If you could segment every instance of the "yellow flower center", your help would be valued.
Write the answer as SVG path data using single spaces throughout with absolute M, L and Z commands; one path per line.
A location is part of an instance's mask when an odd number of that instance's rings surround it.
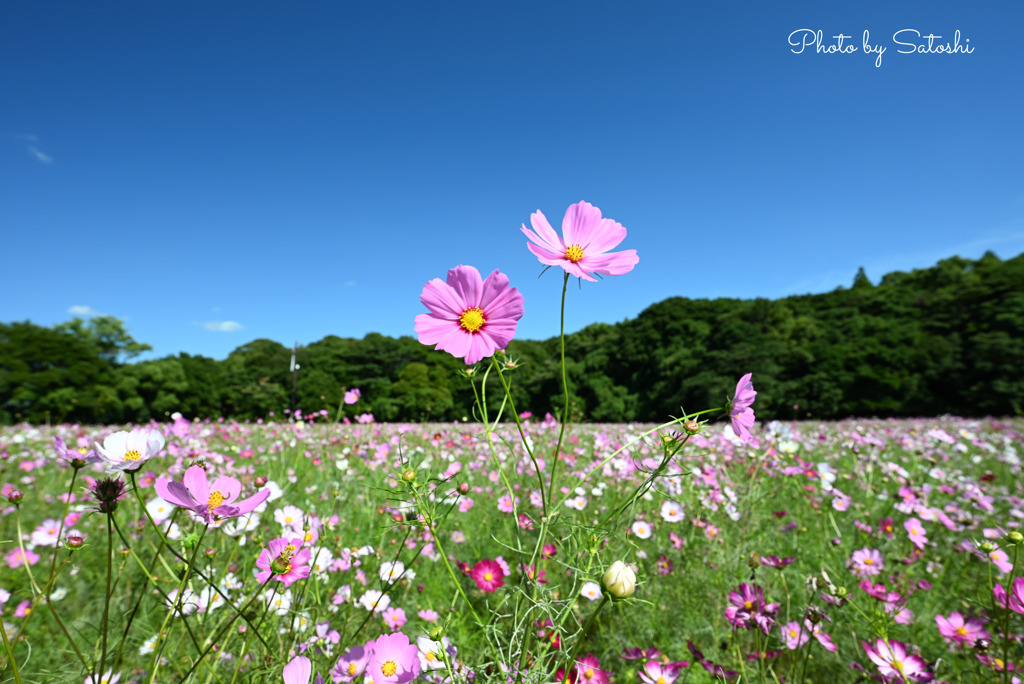
M 124 460 L 129 461 L 137 461 L 141 459 L 141 453 L 135 449 L 131 449 L 126 452 L 124 456 Z
M 794 630 L 789 630 L 789 636 L 792 638 L 796 638 L 800 635 L 797 634 L 799 633 Z
M 284 552 L 286 555 L 287 553 L 289 557 L 294 554 L 294 553 L 296 549 L 295 545 L 291 544 L 289 544 L 285 547 Z
M 965 627 L 961 626 L 962 627 L 958 627 L 955 631 L 958 635 L 963 636 L 967 636 L 967 631 Z
M 593 668 L 589 668 L 584 672 L 584 676 L 586 679 L 590 679 L 594 677 L 594 672 Z
M 488 582 L 492 581 L 493 577 L 492 573 L 488 572 L 485 572 L 484 576 L 484 580 Z
M 388 660 L 381 666 L 381 670 L 384 675 L 388 677 L 393 676 L 397 670 L 397 666 L 395 662 L 391 660 Z
M 307 532 L 304 536 L 304 540 L 307 544 L 313 540 L 313 536 L 311 532 Z
M 356 663 L 352 662 L 353 663 L 349 663 L 347 671 L 349 676 L 356 676 L 358 669 Z
M 468 332 L 474 333 L 481 329 L 486 322 L 481 309 L 476 307 L 470 307 L 463 312 L 459 318 L 459 323 L 462 328 Z
M 214 490 L 209 494 L 208 504 L 208 508 L 212 510 L 222 505 L 225 497 L 223 493 L 218 490 Z
M 893 669 L 897 671 L 898 673 L 902 674 L 904 670 L 904 666 L 902 662 L 898 660 L 893 660 L 892 665 Z
M 656 679 L 656 684 L 667 684 L 667 681 L 664 676 L 659 676 L 657 680 Z
M 434 652 L 430 651 L 425 654 L 425 658 L 429 661 L 432 662 L 436 660 L 436 657 Z
M 747 610 L 752 610 L 753 606 L 752 602 L 747 600 L 744 604 L 744 608 Z
M 285 519 L 285 523 L 287 524 L 291 524 L 293 520 L 292 516 L 286 516 Z
M 869 558 L 868 558 L 864 560 L 864 564 L 867 565 L 873 565 L 874 563 L 873 559 Z
M 583 248 L 576 244 L 574 244 L 566 248 L 565 255 L 566 259 L 573 263 L 577 263 L 584 258 Z
M 84 456 L 88 453 L 88 449 L 85 447 L 80 447 L 77 449 L 80 454 Z

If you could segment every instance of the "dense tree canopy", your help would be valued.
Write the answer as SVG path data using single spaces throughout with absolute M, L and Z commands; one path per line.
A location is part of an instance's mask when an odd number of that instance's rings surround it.
M 1020 411 L 1024 392 L 1024 255 L 1005 261 L 990 253 L 975 261 L 953 257 L 927 269 L 887 274 L 875 286 L 861 268 L 849 288 L 776 300 L 693 300 L 677 297 L 654 304 L 636 318 L 613 325 L 598 323 L 566 337 L 567 364 L 574 418 L 597 421 L 661 420 L 668 415 L 724 404 L 742 373 L 754 372 L 759 418 L 1012 414 Z M 458 420 L 473 415 L 473 394 L 461 361 L 404 337 L 396 339 L 373 333 L 360 340 L 331 336 L 297 349 L 298 374 L 289 373 L 292 350 L 272 340 L 254 340 L 234 350 L 224 362 L 187 354 L 127 364 L 127 360 L 150 347 L 134 341 L 117 318 L 102 317 L 43 327 L 27 322 L 0 324 L 0 422 L 124 422 L 163 418 L 176 410 L 189 417 L 261 418 L 295 405 L 304 411 L 372 412 L 379 421 Z M 563 403 L 558 339 L 513 341 L 507 352 L 518 368 L 510 375 L 517 410 L 558 414 Z M 360 387 L 364 397 L 356 407 L 342 405 L 345 389 Z M 498 399 L 500 388 L 491 377 L 491 395 Z

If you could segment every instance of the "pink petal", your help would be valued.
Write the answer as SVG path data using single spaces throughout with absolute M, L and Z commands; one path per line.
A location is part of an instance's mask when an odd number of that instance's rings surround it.
M 174 505 L 189 508 L 193 507 L 197 502 L 192 499 L 188 492 L 180 483 L 162 477 L 157 479 L 154 486 L 157 493 L 162 499 Z
M 237 479 L 226 476 L 220 476 L 210 487 L 211 491 L 215 490 L 220 491 L 224 498 L 224 503 L 233 501 L 241 493 L 241 484 Z
M 564 267 L 566 263 L 570 263 L 564 257 L 564 253 L 557 253 L 549 252 L 532 244 L 528 244 L 527 247 L 538 259 L 543 264 L 551 266 L 560 266 Z
M 457 293 L 467 307 L 478 307 L 480 302 L 483 289 L 483 283 L 479 272 L 476 268 L 471 266 L 460 265 L 448 271 L 447 282 Z
M 208 502 L 210 493 L 206 471 L 201 467 L 196 464 L 187 469 L 183 479 L 183 483 L 197 503 L 204 504 Z
M 450 319 L 457 319 L 464 309 L 467 308 L 465 303 L 451 286 L 438 278 L 434 278 L 425 285 L 420 300 L 431 312 Z
M 418 336 L 419 341 L 423 344 L 432 345 L 436 344 L 446 337 L 451 331 L 460 329 L 458 323 L 453 320 L 448 320 L 439 318 L 434 314 L 418 314 L 415 320 L 414 329 Z
M 312 664 L 308 657 L 301 656 L 297 656 L 286 665 L 283 670 L 283 674 L 284 684 L 309 684 L 310 678 L 312 674 Z
M 627 250 L 627 251 L 598 254 L 591 256 L 584 255 L 583 259 L 578 264 L 587 271 L 613 276 L 622 275 L 631 271 L 639 261 L 636 250 Z
M 590 241 L 595 230 L 601 221 L 601 210 L 584 201 L 569 206 L 563 219 L 562 232 L 565 243 L 568 246 L 575 244 L 581 246 Z
M 531 215 L 531 224 L 536 231 L 536 242 L 539 246 L 547 248 L 555 253 L 563 254 L 566 248 L 566 244 L 562 239 L 554 230 L 542 212 L 539 210 Z M 531 232 L 523 226 L 523 232 L 526 233 L 528 238 L 531 237 Z
M 587 243 L 581 245 L 585 255 L 591 254 L 596 255 L 602 254 L 618 246 L 626 237 L 627 231 L 621 224 L 611 219 L 603 218 L 591 235 Z

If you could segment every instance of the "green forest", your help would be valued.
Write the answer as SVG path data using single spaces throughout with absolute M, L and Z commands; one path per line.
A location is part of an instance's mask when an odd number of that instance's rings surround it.
M 990 252 L 977 260 L 952 257 L 926 269 L 886 274 L 876 286 L 860 270 L 848 289 L 768 300 L 670 298 L 651 306 L 634 319 L 615 324 L 596 323 L 565 338 L 574 419 L 600 422 L 659 421 L 670 415 L 724 404 L 742 373 L 753 372 L 759 419 L 831 419 L 859 416 L 1005 415 L 1019 413 L 1024 392 L 1024 255 L 1004 261 Z M 297 349 L 298 373 L 290 373 L 291 348 L 264 338 L 237 347 L 224 361 L 186 354 L 136 362 L 131 360 L 151 347 L 134 340 L 117 318 L 99 317 L 44 327 L 28 322 L 0 323 L 0 422 L 119 424 L 165 418 L 175 411 L 189 418 L 265 418 L 295 406 L 307 414 L 325 409 L 335 418 L 346 388 L 363 390 L 359 404 L 341 407 L 349 414 L 369 412 L 379 421 L 440 421 L 472 417 L 473 394 L 460 360 L 420 344 L 411 335 L 395 339 L 372 332 L 360 340 L 330 336 Z M 542 341 L 514 340 L 507 351 L 517 368 L 510 375 L 516 408 L 540 416 L 561 411 L 562 397 L 558 337 Z

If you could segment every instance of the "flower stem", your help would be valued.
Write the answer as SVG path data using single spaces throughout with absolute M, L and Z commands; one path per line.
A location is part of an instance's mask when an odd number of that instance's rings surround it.
M 108 540 L 107 549 L 107 565 L 105 599 L 102 627 L 102 645 L 100 662 L 100 666 L 97 674 L 97 678 L 101 677 L 105 671 L 107 653 L 108 637 L 109 607 L 111 596 L 111 582 L 113 571 L 112 567 L 113 545 L 113 511 L 107 511 L 107 536 Z
M 569 412 L 569 394 L 565 356 L 565 328 L 564 324 L 565 302 L 569 272 L 564 274 L 561 302 L 560 325 L 560 360 L 564 400 L 563 414 L 560 423 L 559 436 L 554 453 L 549 486 L 548 500 L 552 501 L 555 486 L 557 467 Z
M 8 661 L 11 665 L 15 681 L 18 684 L 22 684 L 22 682 L 13 651 L 13 647 L 8 638 L 2 619 L 0 619 L 0 636 L 2 636 L 5 649 L 8 655 Z
M 157 643 L 154 649 L 154 658 L 148 683 L 151 684 L 156 680 L 156 676 L 159 669 L 161 655 L 166 642 L 164 632 L 172 615 L 180 610 L 186 585 L 200 547 L 209 525 L 204 525 L 200 538 L 196 543 L 178 587 L 174 605 L 165 618 L 157 635 Z

